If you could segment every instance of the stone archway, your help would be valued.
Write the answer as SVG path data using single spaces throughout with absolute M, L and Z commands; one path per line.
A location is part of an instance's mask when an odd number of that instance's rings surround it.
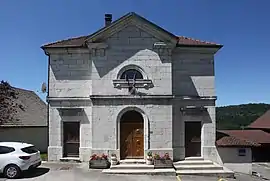
M 142 115 L 142 114 L 135 110 L 128 110 L 121 116 L 120 121 L 120 159 L 127 159 L 131 158 L 136 159 L 143 158 L 144 156 L 144 119 Z

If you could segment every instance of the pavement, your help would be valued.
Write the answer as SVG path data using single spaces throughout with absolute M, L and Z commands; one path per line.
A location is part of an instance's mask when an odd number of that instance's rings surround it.
M 88 169 L 87 163 L 78 164 L 78 163 L 44 163 L 38 168 L 32 172 L 25 172 L 22 178 L 14 180 L 18 180 L 25 181 L 23 180 L 32 181 L 87 181 L 120 181 L 162 181 L 260 181 L 264 179 L 242 174 L 236 174 L 236 179 L 221 179 L 216 177 L 200 176 L 179 176 L 178 178 L 174 176 L 161 176 L 139 175 L 107 175 L 101 172 L 101 170 L 92 170 Z M 267 170 L 265 170 L 265 166 L 255 165 L 255 169 L 259 169 L 265 173 L 268 171 L 270 177 L 270 172 Z M 9 180 L 0 176 L 0 181 L 7 181 Z M 270 163 L 268 168 L 270 169 Z

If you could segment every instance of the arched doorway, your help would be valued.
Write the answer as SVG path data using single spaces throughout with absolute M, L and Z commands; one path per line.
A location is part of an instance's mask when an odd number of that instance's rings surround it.
M 134 110 L 130 110 L 123 114 L 120 120 L 120 158 L 123 159 L 127 159 L 131 158 L 136 159 L 143 158 L 144 156 L 144 120 L 141 114 L 138 112 Z

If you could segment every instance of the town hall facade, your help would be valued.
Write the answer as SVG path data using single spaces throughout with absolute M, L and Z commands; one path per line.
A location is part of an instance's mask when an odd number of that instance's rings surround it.
M 88 161 L 91 155 L 104 153 L 110 155 L 114 152 L 119 159 L 140 159 L 145 158 L 148 151 L 161 154 L 168 153 L 175 160 L 181 160 L 187 157 L 199 156 L 220 163 L 216 146 L 215 89 L 214 56 L 222 45 L 175 35 L 154 24 L 134 12 L 126 14 L 114 22 L 110 14 L 106 14 L 104 27 L 90 35 L 67 39 L 44 45 L 42 48 L 49 59 L 48 74 L 48 94 L 47 98 L 49 110 L 48 114 L 49 134 L 48 161 L 56 161 L 66 157 L 76 157 L 82 161 Z

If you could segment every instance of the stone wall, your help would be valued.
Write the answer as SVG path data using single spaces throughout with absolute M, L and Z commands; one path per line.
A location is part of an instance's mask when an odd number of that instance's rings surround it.
M 197 96 L 215 96 L 215 84 L 214 79 L 215 81 L 214 72 L 214 57 L 212 53 L 208 53 L 203 51 L 204 50 L 199 51 L 183 50 L 181 48 L 177 48 L 173 51 L 172 62 L 172 91 L 174 95 Z
M 91 91 L 91 87 L 92 83 L 91 78 L 92 63 L 90 58 L 90 54 L 82 53 L 79 51 L 76 53 L 55 53 L 50 55 L 50 59 L 49 82 L 49 96 L 52 97 L 89 97 Z
M 159 153 L 163 154 L 168 151 L 172 157 L 173 156 L 172 147 L 172 105 L 168 101 L 150 100 L 146 101 L 142 100 L 127 100 L 123 101 L 119 100 L 107 101 L 102 101 L 97 100 L 93 107 L 93 144 L 92 150 L 98 152 L 117 151 L 119 157 L 119 148 L 120 121 L 121 115 L 127 111 L 132 110 L 137 111 L 143 115 L 144 121 L 144 150 L 151 150 L 155 153 Z
M 142 93 L 153 95 L 154 94 L 171 94 L 171 55 L 168 51 L 158 54 L 153 48 L 154 43 L 161 41 L 146 32 L 134 26 L 130 26 L 108 38 L 105 42 L 108 46 L 105 52 L 105 56 L 92 56 L 93 63 L 92 76 L 92 95 L 127 95 L 128 93 L 127 89 L 120 90 L 113 87 L 112 82 L 113 79 L 117 79 L 117 75 L 121 69 L 130 64 L 140 67 L 144 71 L 148 78 L 152 80 L 154 87 L 148 90 L 142 89 L 138 89 Z

